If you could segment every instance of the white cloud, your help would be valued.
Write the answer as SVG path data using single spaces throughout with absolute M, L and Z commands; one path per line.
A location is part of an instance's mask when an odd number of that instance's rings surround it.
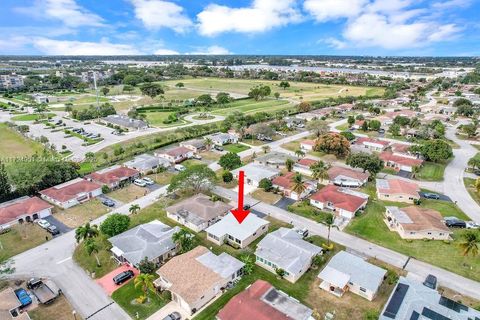
M 87 42 L 63 40 L 57 40 L 41 37 L 33 39 L 33 46 L 44 54 L 51 55 L 130 55 L 143 54 L 139 50 L 130 45 L 124 44 L 113 44 L 104 39 L 99 42 Z
M 44 1 L 37 1 L 35 5 L 31 7 L 23 7 L 15 8 L 15 11 L 38 18 L 43 18 L 59 20 L 66 26 L 70 27 L 91 26 L 97 26 L 95 27 L 105 26 L 103 18 L 98 15 L 91 12 L 77 4 L 75 0 L 46 0 Z
M 468 7 L 472 2 L 472 0 L 450 0 L 446 1 L 443 1 L 437 2 L 432 5 L 433 8 L 440 9 L 461 8 Z
M 328 46 L 337 49 L 343 49 L 348 47 L 348 44 L 345 42 L 332 37 L 330 38 L 324 39 L 322 42 L 326 43 Z
M 184 13 L 182 7 L 172 2 L 157 0 L 132 0 L 135 10 L 135 16 L 142 21 L 145 27 L 150 29 L 169 28 L 181 33 L 187 31 L 193 24 L 191 20 Z
M 174 50 L 167 49 L 161 48 L 163 49 L 159 49 L 154 52 L 155 55 L 176 55 L 180 54 L 180 53 Z
M 305 0 L 304 5 L 304 9 L 308 12 L 314 17 L 316 21 L 322 22 L 334 19 L 343 18 L 347 18 L 355 16 L 359 14 L 368 0 Z
M 461 29 L 454 24 L 448 24 L 446 25 L 442 25 L 435 29 L 435 31 L 428 36 L 428 40 L 432 42 L 436 42 L 441 41 L 448 40 L 456 36 Z
M 223 47 L 215 45 L 205 48 L 200 48 L 193 52 L 187 54 L 198 55 L 227 55 L 232 54 L 229 50 Z
M 197 15 L 199 32 L 203 35 L 211 36 L 226 32 L 254 33 L 267 31 L 273 28 L 283 26 L 291 23 L 298 22 L 303 18 L 296 7 L 296 0 L 254 0 L 250 7 L 235 8 L 214 4 L 209 5 L 201 12 Z

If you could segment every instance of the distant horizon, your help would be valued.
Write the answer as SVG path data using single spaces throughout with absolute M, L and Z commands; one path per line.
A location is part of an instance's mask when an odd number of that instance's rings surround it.
M 385 59 L 392 58 L 396 59 L 403 58 L 437 58 L 441 59 L 445 58 L 475 59 L 480 59 L 480 55 L 463 56 L 447 55 L 444 56 L 440 55 L 436 56 L 422 55 L 362 55 L 336 54 L 173 54 L 169 55 L 151 54 L 118 55 L 58 55 L 36 54 L 0 54 L 0 58 L 3 57 L 107 57 L 111 58 L 128 57 L 169 57 L 205 57 L 209 58 L 220 57 L 224 58 L 233 57 L 290 57 L 294 58 L 311 57 L 325 57 L 356 58 L 362 58 Z

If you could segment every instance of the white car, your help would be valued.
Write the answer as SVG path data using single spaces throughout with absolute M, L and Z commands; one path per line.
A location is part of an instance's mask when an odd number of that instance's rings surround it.
M 469 229 L 479 229 L 480 227 L 480 225 L 476 223 L 473 221 L 467 221 L 466 224 L 466 228 Z
M 193 159 L 202 160 L 202 157 L 200 155 L 196 154 L 195 153 L 192 157 Z
M 174 169 L 180 172 L 185 170 L 186 169 L 185 166 L 181 165 L 178 165 L 178 164 L 174 166 Z
M 43 219 L 39 219 L 37 222 L 38 225 L 44 229 L 47 229 L 51 224 L 47 221 Z
M 141 179 L 148 185 L 151 185 L 156 184 L 154 183 L 156 182 L 151 179 L 147 177 L 145 177 Z
M 140 179 L 136 179 L 135 181 L 134 179 L 134 184 L 141 187 L 145 187 L 147 184 L 144 180 Z

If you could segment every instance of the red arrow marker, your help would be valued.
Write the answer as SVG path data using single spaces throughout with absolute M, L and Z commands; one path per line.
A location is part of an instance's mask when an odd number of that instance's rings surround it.
M 236 209 L 232 209 L 231 212 L 240 224 L 241 224 L 248 215 L 251 212 L 248 210 L 244 210 L 244 204 L 243 206 L 244 200 L 244 171 L 239 171 L 239 175 L 238 196 L 238 208 Z

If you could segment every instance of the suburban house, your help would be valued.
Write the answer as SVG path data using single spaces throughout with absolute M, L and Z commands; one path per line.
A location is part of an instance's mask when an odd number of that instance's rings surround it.
M 332 166 L 328 171 L 329 183 L 333 184 L 337 186 L 346 187 L 360 187 L 367 183 L 370 176 L 369 172 L 363 172 L 362 170 L 358 170 L 350 168 L 337 166 Z
M 313 150 L 316 144 L 314 140 L 308 139 L 309 140 L 304 140 L 300 142 L 300 147 L 302 150 L 311 151 Z
M 228 144 L 233 144 L 238 142 L 238 139 L 236 135 L 231 134 L 218 132 L 219 133 L 212 134 L 205 137 L 211 139 L 211 140 L 214 145 L 221 146 Z
M 192 139 L 190 140 L 180 142 L 180 146 L 187 148 L 191 150 L 195 153 L 198 153 L 206 150 L 208 148 L 204 139 Z
M 328 185 L 318 191 L 310 197 L 310 204 L 322 210 L 329 211 L 333 211 L 338 216 L 348 219 L 352 219 L 356 212 L 366 207 L 369 197 L 367 194 L 332 185 Z
M 254 163 L 277 169 L 284 168 L 285 168 L 285 164 L 287 159 L 289 159 L 295 162 L 299 161 L 298 160 L 298 157 L 292 156 L 282 152 L 278 152 L 274 151 L 260 156 L 254 159 Z
M 387 148 L 390 143 L 387 141 L 365 137 L 359 137 L 355 142 L 355 144 L 362 146 L 366 149 L 377 152 L 380 152 Z
M 234 296 L 219 312 L 216 317 L 217 320 L 314 320 L 313 315 L 313 310 L 305 306 L 298 301 L 272 286 L 271 284 L 263 280 L 257 280 L 243 291 Z
M 392 179 L 388 180 L 384 179 L 376 179 L 377 196 L 379 200 L 398 202 L 414 203 L 414 201 L 420 199 L 420 190 L 419 186 L 415 183 L 407 181 L 400 179 Z
M 480 311 L 473 309 L 458 302 L 442 296 L 437 290 L 430 288 L 415 280 L 403 277 L 400 277 L 398 282 L 383 310 L 378 320 L 426 319 L 451 320 L 473 320 L 480 319 Z
M 117 165 L 111 167 L 100 170 L 85 176 L 85 179 L 95 182 L 99 184 L 108 186 L 111 189 L 115 189 L 123 186 L 131 182 L 140 176 L 140 172 L 134 169 Z
M 0 227 L 7 227 L 17 223 L 31 222 L 37 219 L 41 219 L 51 215 L 53 206 L 47 202 L 37 197 L 30 197 L 26 196 L 2 203 L 0 205 Z
M 289 128 L 303 128 L 305 125 L 305 120 L 296 117 L 292 118 L 288 117 L 283 119 L 285 121 L 285 125 Z
M 260 180 L 265 179 L 271 180 L 280 174 L 279 170 L 262 165 L 253 163 L 248 163 L 248 164 L 240 168 L 231 171 L 236 180 L 238 179 L 240 171 L 244 171 L 245 180 L 245 184 L 253 186 L 258 188 Z
M 176 147 L 165 150 L 155 152 L 154 155 L 158 157 L 166 159 L 171 163 L 179 163 L 185 160 L 189 159 L 193 157 L 194 153 L 193 151 L 185 147 L 179 146 L 180 147 Z
M 306 175 L 311 176 L 312 174 L 311 166 L 318 162 L 317 161 L 312 159 L 306 158 L 302 158 L 295 163 L 292 169 L 295 172 Z
M 151 172 L 155 171 L 160 167 L 168 168 L 171 164 L 169 161 L 163 158 L 156 157 L 152 155 L 146 154 L 142 154 L 137 156 L 132 160 L 128 161 L 123 164 L 125 167 L 133 169 L 138 171 L 142 174 L 147 174 Z
M 141 260 L 147 257 L 149 261 L 153 262 L 158 266 L 177 254 L 177 246 L 172 239 L 173 234 L 179 231 L 179 227 L 171 227 L 164 224 L 157 220 L 154 220 L 148 223 L 140 225 L 108 239 L 112 246 L 111 251 L 116 259 L 122 263 L 127 263 L 133 267 L 137 267 Z
M 31 319 L 26 311 L 24 312 L 21 311 L 22 304 L 17 297 L 14 291 L 11 287 L 8 287 L 1 291 L 0 292 L 0 320 L 29 320 Z
M 167 217 L 191 229 L 196 232 L 200 232 L 211 225 L 215 223 L 229 212 L 233 207 L 221 201 L 212 201 L 209 196 L 200 193 L 193 196 L 166 208 Z
M 293 172 L 288 172 L 285 174 L 277 177 L 272 180 L 273 187 L 278 188 L 282 192 L 283 196 L 290 198 L 294 200 L 299 200 L 304 198 L 308 196 L 308 195 L 316 190 L 316 182 L 312 181 L 303 181 L 303 186 L 304 184 L 305 190 L 300 194 L 293 190 L 295 186 L 294 178 L 297 173 Z
M 203 246 L 197 246 L 196 248 L 183 254 L 174 257 L 157 270 L 159 278 L 154 281 L 154 286 L 161 290 L 168 290 L 171 294 L 172 300 L 188 313 L 193 314 L 217 296 L 222 294 L 228 283 L 236 280 L 242 276 L 242 270 L 244 263 L 225 253 L 216 255 Z
M 353 129 L 357 130 L 361 128 L 365 122 L 365 120 L 356 120 L 352 126 L 350 127 Z
M 399 156 L 412 158 L 417 159 L 418 157 L 410 152 L 409 150 L 411 146 L 411 145 L 400 143 L 395 143 L 390 146 L 390 147 L 393 154 Z
M 450 239 L 450 229 L 442 222 L 443 218 L 441 214 L 437 211 L 432 209 L 424 208 L 417 206 L 412 206 L 401 208 L 394 206 L 387 206 L 384 220 L 390 230 L 398 233 L 402 239 L 421 239 L 442 240 L 446 240 Z
M 109 124 L 113 126 L 118 126 L 124 129 L 131 130 L 129 129 L 140 130 L 144 130 L 148 128 L 148 123 L 142 120 L 136 119 L 131 118 L 125 115 L 113 114 L 115 115 L 109 115 L 101 119 L 104 123 Z
M 423 164 L 423 160 L 406 156 L 402 156 L 391 152 L 382 152 L 379 156 L 380 159 L 384 161 L 384 166 L 388 168 L 392 168 L 397 171 L 401 171 L 412 172 L 414 167 L 419 167 Z
M 386 270 L 369 263 L 361 258 L 345 251 L 341 251 L 333 256 L 324 269 L 320 272 L 318 276 L 321 280 L 320 288 L 338 297 L 342 297 L 347 291 L 354 293 L 370 301 L 374 300 L 379 288 L 382 283 L 387 272 Z
M 293 283 L 297 281 L 310 267 L 314 257 L 322 253 L 322 249 L 302 239 L 302 236 L 294 230 L 283 227 L 275 231 L 266 235 L 258 244 L 255 252 L 256 258 L 256 264 L 264 268 L 273 273 L 278 269 L 283 269 L 285 272 L 285 279 Z
M 79 178 L 78 178 L 59 185 L 40 191 L 41 198 L 62 208 L 66 209 L 87 201 L 96 197 L 102 193 L 102 186 L 99 184 Z
M 269 222 L 256 216 L 255 214 L 249 214 L 241 224 L 236 219 L 230 212 L 226 216 L 216 223 L 205 229 L 207 236 L 207 240 L 211 241 L 219 245 L 226 243 L 236 248 L 244 248 L 268 231 Z

